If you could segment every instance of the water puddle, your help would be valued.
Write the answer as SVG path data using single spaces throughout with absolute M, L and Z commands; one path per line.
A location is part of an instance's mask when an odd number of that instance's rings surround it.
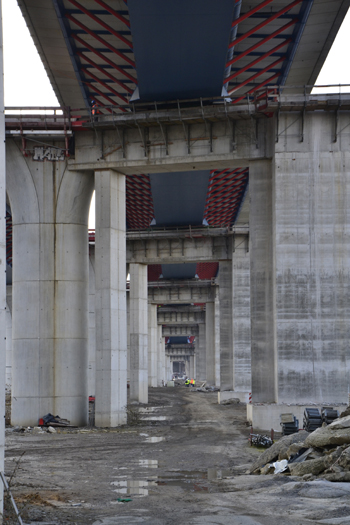
M 148 421 L 162 421 L 168 420 L 172 419 L 166 416 L 156 416 L 150 415 L 152 416 L 143 416 L 142 419 Z
M 116 481 L 111 482 L 111 485 L 115 487 L 114 492 L 120 495 L 135 496 L 143 497 L 147 496 L 158 488 L 165 487 L 178 487 L 187 492 L 209 492 L 210 481 L 220 480 L 224 478 L 233 475 L 229 469 L 217 468 L 211 468 L 202 471 L 200 470 L 192 471 L 173 469 L 167 472 L 163 475 L 153 476 L 149 476 L 145 479 L 141 480 L 127 479 L 119 479 L 127 476 L 118 476 Z M 158 460 L 150 460 L 140 459 L 133 464 L 130 469 L 139 467 L 143 468 L 156 469 L 160 466 Z
M 158 443 L 165 440 L 165 438 L 163 437 L 147 437 L 145 440 L 145 442 L 150 443 Z
M 139 410 L 140 413 L 152 413 L 156 411 L 164 408 L 164 406 L 161 406 L 157 407 L 140 407 Z
M 120 495 L 137 496 L 141 497 L 148 496 L 150 487 L 156 487 L 156 481 L 146 480 L 128 480 L 124 481 L 117 481 L 111 482 L 111 485 L 115 486 L 114 492 Z

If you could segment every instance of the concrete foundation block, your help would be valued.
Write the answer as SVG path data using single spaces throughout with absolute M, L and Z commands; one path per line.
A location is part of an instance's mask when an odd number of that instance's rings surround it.
M 283 404 L 251 404 L 247 403 L 247 421 L 253 426 L 254 430 L 269 431 L 272 429 L 277 432 L 281 432 L 282 428 L 280 424 L 280 415 L 284 413 L 292 413 L 299 421 L 299 429 L 303 429 L 303 419 L 304 409 L 307 407 L 317 408 L 321 411 L 322 407 L 327 406 L 323 404 L 316 405 L 312 404 L 297 405 Z M 340 413 L 346 408 L 347 404 L 340 404 L 331 406 Z
M 218 404 L 220 404 L 224 401 L 227 401 L 236 398 L 236 399 L 240 399 L 240 402 L 244 403 L 248 403 L 249 399 L 249 392 L 231 391 L 219 391 L 218 394 Z

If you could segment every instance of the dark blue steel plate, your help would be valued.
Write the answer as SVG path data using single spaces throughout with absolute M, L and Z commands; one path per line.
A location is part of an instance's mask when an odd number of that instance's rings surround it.
M 140 96 L 141 101 L 158 101 L 221 96 L 231 25 L 233 18 L 234 0 L 128 0 L 128 5 Z

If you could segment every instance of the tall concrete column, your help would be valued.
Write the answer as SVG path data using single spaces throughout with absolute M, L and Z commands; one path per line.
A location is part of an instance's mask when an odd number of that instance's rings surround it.
M 232 300 L 232 261 L 225 261 L 219 263 L 219 286 L 220 308 L 220 386 L 221 390 L 234 390 L 234 364 L 233 341 L 233 323 Z
M 196 353 L 196 379 L 199 381 L 206 381 L 206 326 L 203 322 L 198 325 L 199 329 L 199 334 L 196 339 L 197 347 L 198 351 Z
M 130 380 L 131 360 L 130 337 L 130 290 L 129 288 L 129 292 L 126 293 L 126 297 L 127 317 L 127 381 L 129 381 L 129 386 L 130 384 Z
M 94 266 L 95 262 L 94 246 L 89 246 L 89 288 L 88 311 L 88 325 L 89 329 L 88 346 L 88 388 L 89 396 L 95 396 L 96 378 L 96 338 L 95 315 L 95 270 Z
M 3 68 L 3 49 L 2 30 L 1 7 L 1 0 L 0 1 L 0 95 L 0 174 L 0 262 L 1 269 L 0 296 L 0 382 L 2 389 L 0 396 L 0 404 L 1 414 L 5 415 L 5 394 L 6 358 L 6 218 L 6 174 L 5 151 L 5 128 L 4 105 Z M 0 469 L 4 473 L 4 456 L 5 434 L 5 417 L 1 417 L 0 430 Z M 0 490 L 0 511 L 2 514 L 3 506 L 3 489 Z
M 96 277 L 96 397 L 95 420 L 97 426 L 108 427 L 113 427 L 126 423 L 127 385 L 127 330 L 126 307 L 126 244 L 125 221 L 125 176 L 111 170 L 102 170 L 95 173 L 96 211 L 96 236 L 95 255 Z
M 162 379 L 165 380 L 166 372 L 166 365 L 165 346 L 165 337 L 162 336 L 161 341 L 161 355 L 160 353 L 161 361 L 161 369 Z
M 190 377 L 190 360 L 189 356 L 185 358 L 185 375 L 188 377 Z
M 220 306 L 219 293 L 216 293 L 214 306 L 215 304 L 215 386 L 220 387 Z
M 215 385 L 215 333 L 215 302 L 207 302 L 206 305 L 206 321 L 205 325 L 206 339 L 206 378 L 209 385 Z
M 244 238 L 236 238 L 234 251 L 232 257 L 233 300 L 233 336 L 234 358 L 234 385 L 235 391 L 246 392 L 251 392 L 251 332 L 250 309 L 250 258 L 248 240 Z
M 163 341 L 162 332 L 162 326 L 158 324 L 157 333 L 158 331 L 158 335 L 157 342 L 158 340 L 157 349 L 157 386 L 162 386 L 162 380 L 164 380 L 163 373 L 163 364 L 165 353 L 165 342 Z
M 277 365 L 274 293 L 275 295 L 273 237 L 273 173 L 271 161 L 261 161 L 252 164 L 249 175 L 250 181 L 250 194 L 251 198 L 250 211 L 250 248 L 251 288 L 251 356 L 252 378 L 252 390 L 253 402 L 277 402 Z
M 158 334 L 157 315 L 157 305 L 148 304 L 148 385 L 151 387 L 157 387 L 157 361 L 158 351 L 157 338 Z
M 251 209 L 250 224 L 251 254 L 252 378 L 253 403 L 275 402 L 282 403 L 332 403 L 336 400 L 347 401 L 349 377 L 350 304 L 348 298 L 350 279 L 350 149 L 344 131 L 349 121 L 348 115 L 339 115 L 338 129 L 340 134 L 334 138 L 334 116 L 327 112 L 308 112 L 304 124 L 304 141 L 300 142 L 298 133 L 301 123 L 295 121 L 295 115 L 285 113 L 279 123 L 281 132 L 272 161 L 254 163 L 250 172 Z
M 130 274 L 130 367 L 130 400 L 142 403 L 148 403 L 148 298 L 147 275 L 147 265 L 137 264 L 130 264 L 129 268 Z
M 166 355 L 166 374 L 165 381 L 171 380 L 172 378 L 172 364 L 170 358 L 170 356 Z
M 190 378 L 194 378 L 195 376 L 195 357 L 194 355 L 190 355 L 189 362 L 189 376 Z
M 24 160 L 23 155 L 15 142 L 7 141 L 7 156 L 8 194 L 12 213 L 13 227 L 13 318 L 12 403 L 12 423 L 16 425 L 35 425 L 42 416 L 50 412 L 66 418 L 76 425 L 86 425 L 88 416 L 87 368 L 88 364 L 88 244 L 87 227 L 89 207 L 93 188 L 93 179 L 90 173 L 67 171 L 65 162 L 36 162 L 32 159 Z

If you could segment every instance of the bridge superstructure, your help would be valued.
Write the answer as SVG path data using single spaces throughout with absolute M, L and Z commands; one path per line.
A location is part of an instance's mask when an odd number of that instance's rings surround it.
M 346 362 L 349 318 L 345 298 L 348 281 L 348 205 L 349 151 L 347 139 L 350 101 L 346 95 L 316 96 L 309 94 L 348 7 L 349 1 L 304 0 L 167 2 L 120 1 L 22 0 L 20 5 L 63 111 L 47 117 L 7 114 L 7 192 L 13 223 L 13 423 L 32 424 L 45 412 L 60 413 L 77 425 L 87 422 L 88 250 L 87 216 L 93 187 L 96 193 L 96 230 L 93 262 L 95 289 L 96 424 L 115 427 L 125 421 L 127 369 L 129 365 L 131 398 L 147 403 L 147 385 L 154 386 L 165 370 L 163 334 L 157 324 L 157 304 L 206 303 L 205 329 L 198 341 L 207 341 L 196 369 L 223 390 L 246 391 L 247 384 L 239 383 L 251 373 L 251 387 L 255 403 L 284 403 L 325 402 L 346 397 L 347 384 L 342 363 Z M 203 281 L 198 275 L 199 264 L 218 264 L 212 274 Z M 175 54 L 169 52 L 180 27 L 186 28 Z M 129 327 L 127 331 L 126 274 L 130 273 Z M 149 268 L 157 278 L 147 285 Z M 178 77 L 183 79 L 184 92 L 177 84 Z M 129 334 L 130 363 L 126 358 Z M 150 29 L 155 39 L 146 39 Z

